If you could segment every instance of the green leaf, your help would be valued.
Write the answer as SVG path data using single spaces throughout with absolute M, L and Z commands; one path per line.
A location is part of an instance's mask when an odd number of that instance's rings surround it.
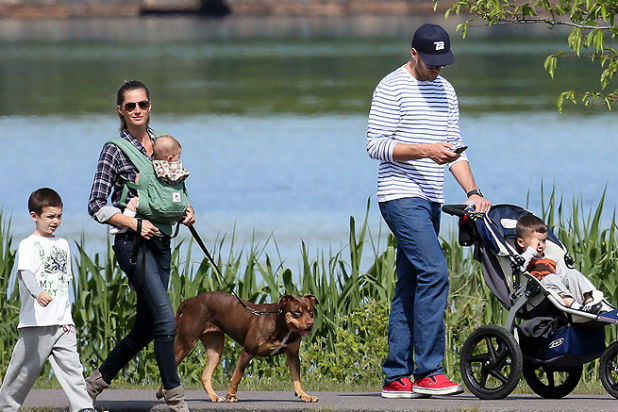
M 582 42 L 582 30 L 579 28 L 574 28 L 570 33 L 568 37 L 568 43 L 572 50 L 574 50 L 578 57 L 580 57 L 581 48 Z
M 544 68 L 553 80 L 555 72 L 557 68 L 557 56 L 555 55 L 549 55 L 545 60 L 544 64 Z

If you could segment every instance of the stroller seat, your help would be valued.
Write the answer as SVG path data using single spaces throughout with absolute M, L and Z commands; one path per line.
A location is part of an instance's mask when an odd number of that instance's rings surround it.
M 523 306 L 514 315 L 526 319 L 534 316 L 547 315 L 548 300 L 555 311 L 561 312 L 573 323 L 589 323 L 602 322 L 607 323 L 607 319 L 602 317 L 579 310 L 571 309 L 565 306 L 560 295 L 553 291 L 547 289 L 533 276 L 522 267 L 524 260 L 517 251 L 515 228 L 517 220 L 531 213 L 523 208 L 511 205 L 496 205 L 486 214 L 478 217 L 476 221 L 476 228 L 478 232 L 476 246 L 479 250 L 476 254 L 481 262 L 486 283 L 506 309 L 511 309 L 516 303 L 518 299 L 524 298 Z M 573 261 L 566 249 L 549 227 L 547 227 L 548 236 L 546 244 L 546 254 L 555 257 L 565 263 L 568 267 L 572 267 Z M 615 308 L 605 301 L 606 309 L 611 310 Z

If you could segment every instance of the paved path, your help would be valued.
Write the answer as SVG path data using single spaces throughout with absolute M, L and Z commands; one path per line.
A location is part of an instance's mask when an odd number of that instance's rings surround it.
M 618 412 L 618 400 L 608 395 L 571 395 L 559 400 L 549 400 L 528 394 L 513 394 L 504 400 L 492 401 L 483 401 L 467 393 L 450 397 L 437 397 L 426 399 L 396 400 L 380 398 L 379 393 L 310 392 L 321 400 L 313 404 L 305 404 L 296 399 L 291 391 L 242 391 L 238 393 L 239 403 L 210 403 L 203 391 L 191 390 L 186 393 L 189 408 L 192 412 L 229 410 L 253 412 L 306 411 L 373 412 L 383 411 L 448 412 L 479 411 L 498 412 L 523 411 L 528 412 L 579 412 L 583 411 L 606 412 Z M 111 412 L 132 412 L 169 411 L 164 403 L 154 397 L 154 391 L 144 390 L 116 390 L 108 389 L 100 395 L 95 405 L 99 410 L 102 408 Z M 45 408 L 45 412 L 65 410 L 69 406 L 62 390 L 32 390 L 23 406 L 36 409 Z

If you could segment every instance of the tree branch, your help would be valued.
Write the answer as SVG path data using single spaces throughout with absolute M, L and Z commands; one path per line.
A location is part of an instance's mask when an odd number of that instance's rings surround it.
M 535 19 L 523 18 L 519 18 L 514 22 L 522 24 L 532 24 L 543 23 L 547 24 L 551 26 L 558 25 L 563 25 L 583 29 L 592 30 L 596 29 L 603 30 L 609 30 L 613 28 L 612 26 L 602 26 L 581 24 L 565 21 L 554 21 L 550 19 Z
M 550 26 L 556 26 L 561 25 L 591 30 L 595 29 L 604 30 L 609 30 L 613 28 L 612 26 L 599 26 L 580 24 L 571 22 L 561 21 L 556 21 L 549 19 L 541 19 L 519 18 L 511 20 L 506 19 L 502 19 L 490 24 L 493 25 L 522 24 L 546 24 Z M 482 27 L 489 26 L 489 23 L 483 24 L 478 25 L 470 23 L 470 27 Z M 486 16 L 480 16 L 486 20 L 488 20 Z

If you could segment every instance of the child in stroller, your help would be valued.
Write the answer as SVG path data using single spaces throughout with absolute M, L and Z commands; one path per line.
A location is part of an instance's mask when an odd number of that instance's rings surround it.
M 525 260 L 522 266 L 542 284 L 545 288 L 558 294 L 566 307 L 597 314 L 609 311 L 613 309 L 603 302 L 603 293 L 595 288 L 588 278 L 575 269 L 567 267 L 563 259 L 545 253 L 546 243 L 548 235 L 547 227 L 543 220 L 532 214 L 521 216 L 516 225 L 516 239 L 518 251 Z
M 618 399 L 618 342 L 613 342 L 606 347 L 604 325 L 618 324 L 618 313 L 581 273 L 574 274 L 578 287 L 555 281 L 552 285 L 563 292 L 553 290 L 534 276 L 535 268 L 526 258 L 527 241 L 525 233 L 516 234 L 517 221 L 532 214 L 521 207 L 510 205 L 495 205 L 486 213 L 476 213 L 462 205 L 443 205 L 443 212 L 459 217 L 459 243 L 464 246 L 474 246 L 474 258 L 480 261 L 485 283 L 497 299 L 508 311 L 505 327 L 491 324 L 476 328 L 465 341 L 460 352 L 460 363 L 462 379 L 468 390 L 481 399 L 499 399 L 508 396 L 516 387 L 522 376 L 534 392 L 545 398 L 560 398 L 569 394 L 577 385 L 582 374 L 584 364 L 598 358 L 601 382 L 610 395 Z M 556 235 L 541 221 L 546 233 L 540 238 L 546 243 L 529 254 L 555 257 L 556 266 L 573 267 L 574 261 Z M 555 272 L 546 268 L 545 273 Z M 583 310 L 588 304 L 588 311 Z

